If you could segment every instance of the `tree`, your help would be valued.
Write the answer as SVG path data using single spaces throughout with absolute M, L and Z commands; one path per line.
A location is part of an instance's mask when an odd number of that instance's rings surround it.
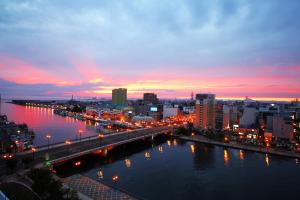
M 177 129 L 176 133 L 180 135 L 187 135 L 187 130 L 182 126 L 181 126 Z
M 54 179 L 49 169 L 33 169 L 29 172 L 29 176 L 33 181 L 32 189 L 44 200 L 53 200 L 60 199 L 64 200 L 67 199 L 72 200 L 76 200 L 78 199 L 77 194 L 72 191 L 73 190 L 63 188 L 61 181 Z
M 33 160 L 33 157 L 26 157 L 22 159 L 22 163 L 24 164 L 25 168 L 28 168 L 31 162 L 32 164 Z
M 193 123 L 189 122 L 187 124 L 187 129 L 189 133 L 190 131 L 190 133 L 194 131 L 194 128 Z
M 8 171 L 12 172 L 16 169 L 17 165 L 18 162 L 16 158 L 13 157 L 13 158 L 8 159 L 6 162 L 6 166 L 7 170 L 10 170 Z
M 293 127 L 296 129 L 295 138 L 299 143 L 300 141 L 300 128 L 298 127 Z

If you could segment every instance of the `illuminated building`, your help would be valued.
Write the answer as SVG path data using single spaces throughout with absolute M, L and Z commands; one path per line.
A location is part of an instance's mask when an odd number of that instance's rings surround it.
M 85 117 L 89 119 L 96 119 L 94 118 L 99 117 L 99 113 L 98 112 L 95 108 L 87 106 L 86 109 L 85 113 Z
M 145 113 L 142 113 L 152 117 L 153 119 L 158 120 L 162 119 L 163 115 L 163 107 L 160 103 L 159 105 L 159 99 L 158 99 L 156 94 L 152 93 L 144 93 L 143 97 L 144 109 Z
M 112 92 L 112 102 L 114 105 L 121 106 L 125 106 L 127 103 L 127 89 L 125 88 L 120 88 L 116 89 L 113 89 Z
M 147 116 L 137 115 L 138 116 L 134 116 L 132 119 L 133 122 L 137 122 L 142 121 L 149 122 L 153 121 L 153 118 L 149 116 Z
M 223 104 L 223 102 L 218 101 L 215 108 L 216 114 L 215 128 L 219 130 L 228 129 L 229 127 L 229 108 L 228 106 Z
M 149 105 L 148 116 L 149 116 L 153 118 L 155 120 L 159 120 L 163 118 L 163 105 L 151 105 L 150 107 Z
M 196 94 L 196 99 L 195 112 L 196 118 L 194 124 L 195 127 L 202 129 L 214 129 L 215 127 L 215 95 L 213 94 Z

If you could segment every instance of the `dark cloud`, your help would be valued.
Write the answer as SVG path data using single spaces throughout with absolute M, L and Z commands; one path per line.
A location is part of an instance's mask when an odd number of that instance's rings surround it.
M 117 66 L 122 62 L 137 68 L 138 64 L 151 62 L 153 66 L 170 65 L 175 63 L 199 66 L 214 66 L 239 65 L 246 62 L 250 65 L 259 65 L 279 63 L 272 58 L 279 56 L 283 59 L 285 64 L 293 64 L 300 61 L 298 56 L 286 56 L 281 52 L 288 52 L 295 55 L 300 52 L 298 36 L 300 26 L 298 20 L 300 16 L 299 12 L 300 2 L 296 0 L 292 0 L 285 4 L 282 0 L 259 1 L 212 0 L 202 1 L 195 0 L 187 1 L 87 1 L 73 1 L 48 1 L 5 1 L 0 4 L 0 24 L 1 44 L 0 53 L 4 52 L 12 54 L 44 67 L 58 68 L 58 66 L 71 67 L 70 57 L 80 55 L 90 55 L 103 64 Z M 258 56 L 261 63 L 255 62 Z M 214 57 L 218 57 L 217 61 Z

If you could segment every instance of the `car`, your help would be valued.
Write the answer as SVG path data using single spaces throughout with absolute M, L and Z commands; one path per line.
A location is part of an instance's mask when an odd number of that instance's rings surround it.
M 4 159 L 7 160 L 13 158 L 13 154 L 7 153 L 6 152 L 3 156 Z

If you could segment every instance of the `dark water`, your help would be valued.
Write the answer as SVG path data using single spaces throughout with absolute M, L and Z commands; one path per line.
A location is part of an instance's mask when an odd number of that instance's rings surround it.
M 59 116 L 54 114 L 52 109 L 18 105 L 2 102 L 1 106 L 2 114 L 6 114 L 9 121 L 13 121 L 17 123 L 26 123 L 30 129 L 32 129 L 36 134 L 34 141 L 34 145 L 43 145 L 47 144 L 46 134 L 51 134 L 52 137 L 50 142 L 53 143 L 58 142 L 62 142 L 68 139 L 75 139 L 78 135 L 78 130 L 83 130 L 82 137 L 92 136 L 96 134 L 94 126 L 89 122 L 83 122 L 69 117 L 65 117 Z
M 113 149 L 106 156 L 102 155 L 94 155 L 87 157 L 81 158 L 82 166 L 77 168 L 73 165 L 76 160 L 63 166 L 57 167 L 58 174 L 62 176 L 67 176 L 77 173 L 81 173 L 90 177 L 96 180 L 121 189 L 145 199 L 259 199 L 299 199 L 300 183 L 300 165 L 297 160 L 238 150 L 190 142 L 186 142 L 175 140 L 167 140 L 161 144 L 142 141 Z M 119 176 L 117 182 L 111 179 L 115 176 Z M 99 171 L 102 171 L 103 178 L 99 177 Z

